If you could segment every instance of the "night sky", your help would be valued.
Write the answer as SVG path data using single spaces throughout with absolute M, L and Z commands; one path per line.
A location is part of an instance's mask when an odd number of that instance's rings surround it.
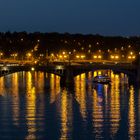
M 125 36 L 140 35 L 140 0 L 0 0 L 0 32 L 13 31 L 21 31 L 34 32 L 38 31 L 43 32 L 58 32 L 62 33 L 66 32 L 73 33 L 94 34 L 109 35 L 120 35 Z

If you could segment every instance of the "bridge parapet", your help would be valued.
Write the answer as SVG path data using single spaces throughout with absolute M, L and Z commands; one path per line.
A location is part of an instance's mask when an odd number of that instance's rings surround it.
M 133 64 L 129 63 L 108 63 L 110 62 L 104 63 L 91 63 L 87 62 L 78 64 L 74 63 L 71 63 L 69 66 L 67 63 L 63 63 L 57 62 L 59 63 L 53 63 L 45 65 L 39 66 L 41 65 L 37 65 L 29 64 L 31 65 L 13 66 L 1 66 L 0 69 L 0 76 L 3 76 L 12 73 L 22 71 L 28 71 L 32 70 L 32 67 L 34 67 L 33 71 L 34 70 L 38 71 L 42 71 L 55 74 L 60 76 L 61 78 L 61 83 L 70 84 L 74 82 L 74 77 L 77 75 L 91 71 L 102 69 L 108 69 L 123 72 L 127 74 L 134 74 L 135 71 L 137 71 L 137 81 L 140 82 L 140 60 L 139 63 L 137 66 Z

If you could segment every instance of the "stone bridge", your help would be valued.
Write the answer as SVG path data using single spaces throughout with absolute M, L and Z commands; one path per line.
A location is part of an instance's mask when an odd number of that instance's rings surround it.
M 83 63 L 79 64 L 65 63 L 50 63 L 52 64 L 42 65 L 43 66 L 35 65 L 25 65 L 19 66 L 21 65 L 12 66 L 8 65 L 2 66 L 0 68 L 0 76 L 4 76 L 11 73 L 23 71 L 29 71 L 33 70 L 38 71 L 42 71 L 58 75 L 61 77 L 60 82 L 62 84 L 70 84 L 74 82 L 74 77 L 77 75 L 91 71 L 100 70 L 106 70 L 104 69 L 112 70 L 115 72 L 122 72 L 126 74 L 131 77 L 136 77 L 136 81 L 139 82 L 140 82 L 140 65 L 136 65 L 129 63 Z

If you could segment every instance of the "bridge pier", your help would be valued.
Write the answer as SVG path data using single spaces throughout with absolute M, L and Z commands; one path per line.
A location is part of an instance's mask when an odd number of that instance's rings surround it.
M 74 78 L 73 71 L 72 67 L 68 66 L 67 66 L 63 74 L 63 76 L 61 76 L 60 83 L 61 86 L 73 86 L 74 82 Z

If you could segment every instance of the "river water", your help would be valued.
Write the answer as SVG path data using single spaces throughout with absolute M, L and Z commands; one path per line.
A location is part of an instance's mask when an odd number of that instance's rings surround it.
M 42 72 L 21 72 L 8 75 L 4 77 L 0 77 L 0 140 L 95 140 L 101 140 L 99 139 L 108 140 L 140 140 L 140 94 L 139 90 L 134 85 L 129 83 L 127 75 L 123 74 L 115 74 L 111 71 L 106 71 L 110 76 L 112 81 L 109 85 L 96 84 L 92 82 L 93 77 L 103 72 L 101 71 L 96 71 L 85 74 L 78 75 L 74 80 L 74 85 L 70 88 L 65 88 L 60 87 L 60 77 L 55 75 Z

